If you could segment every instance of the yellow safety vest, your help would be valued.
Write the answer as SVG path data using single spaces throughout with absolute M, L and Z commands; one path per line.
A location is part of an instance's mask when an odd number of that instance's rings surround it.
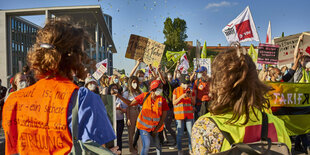
M 254 109 L 255 113 L 259 119 L 258 121 L 253 112 L 250 112 L 250 117 L 249 121 L 246 125 L 242 125 L 245 119 L 245 116 L 241 116 L 239 120 L 235 123 L 234 124 L 230 124 L 226 123 L 233 115 L 231 112 L 223 115 L 211 115 L 211 113 L 207 113 L 204 117 L 208 117 L 213 119 L 216 123 L 220 130 L 224 131 L 230 134 L 233 139 L 235 143 L 250 143 L 260 141 L 261 137 L 262 118 L 262 114 L 258 109 Z M 275 116 L 271 114 L 267 114 L 268 118 L 268 138 L 270 138 L 272 142 L 278 142 L 285 143 L 289 148 L 291 151 L 291 142 L 289 137 L 285 128 L 284 122 Z M 229 150 L 231 147 L 229 143 L 225 138 L 224 140 L 221 148 L 221 152 Z

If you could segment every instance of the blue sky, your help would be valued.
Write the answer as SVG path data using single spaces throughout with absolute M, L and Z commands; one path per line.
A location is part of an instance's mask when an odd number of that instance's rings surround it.
M 224 46 L 228 44 L 222 32 L 223 27 L 240 14 L 246 6 L 250 6 L 251 12 L 262 43 L 265 42 L 267 29 L 269 20 L 271 21 L 272 37 L 281 36 L 282 31 L 287 35 L 299 33 L 305 31 L 309 31 L 310 27 L 309 13 L 308 13 L 310 2 L 309 0 L 228 0 L 99 0 L 8 0 L 0 0 L 0 9 L 8 9 L 31 8 L 41 7 L 64 6 L 87 5 L 101 5 L 103 12 L 112 16 L 113 20 L 113 37 L 118 53 L 114 55 L 114 67 L 121 69 L 124 68 L 128 74 L 134 65 L 134 61 L 125 58 L 125 54 L 130 34 L 136 34 L 147 37 L 160 42 L 164 42 L 164 36 L 162 32 L 165 18 L 169 17 L 174 18 L 178 17 L 184 19 L 187 23 L 187 28 L 188 41 L 194 41 L 198 39 L 201 42 L 207 41 L 207 45 L 214 46 L 221 44 Z M 36 16 L 29 19 L 41 26 L 44 22 L 44 16 Z M 248 42 L 241 45 L 248 45 L 251 43 L 258 46 L 258 42 Z

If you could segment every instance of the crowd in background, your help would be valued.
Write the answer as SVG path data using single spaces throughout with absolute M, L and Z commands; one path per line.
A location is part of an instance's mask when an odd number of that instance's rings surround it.
M 261 81 L 284 82 L 296 82 L 309 83 L 310 57 L 299 53 L 291 69 L 284 66 L 280 69 L 275 66 L 264 66 L 261 71 L 256 72 L 256 67 L 251 58 L 246 54 L 241 54 L 238 48 L 232 50 L 221 53 L 217 56 L 212 67 L 212 76 L 207 74 L 208 72 L 207 68 L 202 66 L 189 73 L 185 73 L 178 70 L 179 62 L 176 65 L 174 72 L 163 71 L 160 64 L 155 70 L 152 65 L 147 66 L 151 72 L 147 77 L 145 71 L 136 69 L 142 64 L 142 59 L 138 60 L 128 77 L 124 75 L 121 76 L 115 75 L 108 76 L 104 75 L 97 81 L 88 73 L 86 79 L 81 79 L 82 76 L 71 77 L 71 72 L 67 72 L 69 78 L 79 87 L 79 94 L 85 101 L 81 103 L 81 117 L 87 117 L 87 112 L 83 113 L 83 109 L 87 111 L 89 107 L 96 108 L 92 103 L 99 99 L 96 95 L 92 95 L 89 91 L 102 96 L 107 95 L 111 95 L 115 96 L 116 118 L 116 134 L 118 150 L 122 152 L 122 139 L 125 125 L 127 126 L 129 143 L 129 149 L 132 154 L 147 154 L 150 146 L 150 142 L 155 142 L 157 154 L 161 154 L 161 146 L 170 143 L 170 149 L 177 149 L 179 154 L 183 154 L 182 149 L 182 137 L 185 130 L 189 138 L 188 144 L 189 152 L 194 154 L 220 152 L 230 148 L 220 147 L 226 145 L 221 134 L 215 124 L 222 130 L 226 129 L 235 128 L 235 126 L 227 126 L 221 123 L 221 121 L 233 121 L 230 119 L 236 119 L 236 123 L 239 119 L 246 122 L 251 122 L 254 117 L 263 116 L 264 114 L 255 115 L 266 108 L 264 94 L 270 90 Z M 22 72 L 16 74 L 10 81 L 10 86 L 7 90 L 3 85 L 0 90 L 2 106 L 13 92 L 29 87 L 36 84 L 37 80 L 28 66 L 25 66 Z M 287 134 L 284 130 L 284 125 L 276 117 L 267 114 L 271 121 L 275 123 L 276 130 L 279 131 L 277 136 L 279 140 L 291 147 L 290 143 L 287 139 Z M 301 135 L 296 138 L 295 149 L 303 151 L 309 147 L 309 142 L 306 135 Z M 55 45 L 51 45 L 47 48 L 38 42 L 38 45 L 45 50 L 55 50 Z M 100 123 L 100 117 L 98 122 L 89 125 L 104 128 L 104 123 Z M 175 121 L 176 131 L 171 127 Z M 235 130 L 244 130 L 243 125 Z M 210 140 L 210 144 L 205 144 L 206 140 Z M 110 135 L 109 140 L 113 139 L 113 134 Z M 107 141 L 103 141 L 99 143 L 104 145 Z M 173 139 L 167 138 L 169 133 Z M 86 102 L 89 95 L 93 97 L 88 98 L 89 102 Z M 49 31 L 47 28 L 41 31 Z M 215 117 L 216 116 L 223 116 L 223 118 Z M 64 53 L 69 57 L 72 55 Z M 96 141 L 96 138 L 89 138 Z M 209 110 L 214 115 L 210 115 Z M 233 138 L 237 139 L 232 133 Z M 209 121 L 212 119 L 216 122 Z M 209 103 L 213 99 L 212 104 Z

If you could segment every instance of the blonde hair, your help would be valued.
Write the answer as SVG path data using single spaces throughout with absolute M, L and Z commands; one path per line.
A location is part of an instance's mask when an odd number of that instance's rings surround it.
M 103 75 L 100 79 L 100 83 L 102 87 L 109 87 L 109 77 L 105 75 Z
M 209 107 L 209 111 L 213 114 L 217 115 L 232 112 L 233 114 L 232 118 L 227 122 L 233 123 L 238 121 L 242 115 L 246 115 L 245 125 L 249 120 L 249 115 L 250 111 L 254 112 L 254 108 L 261 110 L 270 107 L 269 101 L 265 95 L 270 89 L 270 88 L 259 80 L 256 70 L 256 67 L 250 56 L 246 54 L 245 49 L 239 47 L 230 49 L 217 55 L 212 64 L 212 75 L 210 87 L 210 93 L 212 101 Z M 253 114 L 257 117 L 255 113 Z
M 66 77 L 72 80 L 73 79 L 72 74 L 74 73 L 79 78 L 84 79 L 86 76 L 86 68 L 91 62 L 86 53 L 83 51 L 82 46 L 85 40 L 89 40 L 87 33 L 83 29 L 73 25 L 68 22 L 68 20 L 62 19 L 53 19 L 48 21 L 44 27 L 37 32 L 36 41 L 33 47 L 27 55 L 28 61 L 30 68 L 34 70 L 37 78 L 51 78 L 57 76 Z M 43 46 L 42 45 L 46 44 L 49 46 L 48 48 Z

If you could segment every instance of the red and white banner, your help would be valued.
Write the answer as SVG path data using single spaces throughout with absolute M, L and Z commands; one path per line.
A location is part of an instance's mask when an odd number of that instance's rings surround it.
M 271 31 L 271 25 L 270 20 L 268 26 L 266 41 L 266 44 L 272 44 Z
M 258 33 L 257 32 L 250 10 L 248 5 L 242 13 L 241 11 L 241 15 L 240 13 L 237 18 L 236 18 L 232 21 L 226 26 L 224 27 L 222 31 L 226 37 L 226 38 L 229 43 L 236 42 L 256 41 L 259 41 Z
M 104 60 L 96 64 L 96 68 L 98 69 L 101 65 L 104 65 L 104 67 L 107 67 L 107 59 L 104 59 Z
M 189 62 L 185 53 L 181 58 L 180 61 L 180 65 L 178 66 L 178 70 L 180 70 L 182 74 L 187 74 L 188 73 L 187 70 L 188 70 L 190 66 L 189 67 Z

